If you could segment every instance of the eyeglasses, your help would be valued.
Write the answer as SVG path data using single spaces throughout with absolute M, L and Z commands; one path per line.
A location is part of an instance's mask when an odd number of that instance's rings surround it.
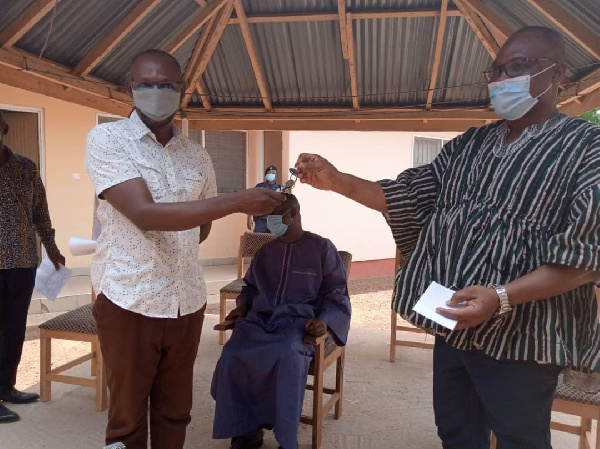
M 557 62 L 551 59 L 543 58 L 530 59 L 532 58 L 515 58 L 502 65 L 495 64 L 488 68 L 483 72 L 488 83 L 497 81 L 501 76 L 504 71 L 507 77 L 512 78 L 520 76 L 533 70 L 536 62 L 541 61 L 548 61 Z
M 162 83 L 139 82 L 141 83 L 133 83 L 132 89 L 136 90 L 140 89 L 143 90 L 157 88 L 160 90 L 170 90 L 178 92 L 181 91 L 182 83 L 161 82 Z
M 291 178 L 287 181 L 282 191 L 282 193 L 287 194 L 291 194 L 291 191 L 293 187 L 294 187 L 297 180 L 297 172 L 295 168 L 290 168 L 289 170 L 290 174 L 295 178 Z

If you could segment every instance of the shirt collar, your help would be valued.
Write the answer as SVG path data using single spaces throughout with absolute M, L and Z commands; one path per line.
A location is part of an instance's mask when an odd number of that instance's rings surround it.
M 152 132 L 142 120 L 136 109 L 131 114 L 128 120 L 131 127 L 132 133 L 133 133 L 131 137 L 136 140 L 141 140 L 144 136 L 148 135 L 154 140 L 156 140 Z M 179 128 L 172 124 L 173 134 L 173 138 L 169 141 L 168 145 L 176 143 L 180 139 L 183 134 Z

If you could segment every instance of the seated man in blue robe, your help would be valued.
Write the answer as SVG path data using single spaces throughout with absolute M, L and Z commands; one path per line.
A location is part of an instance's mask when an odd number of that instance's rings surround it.
M 231 449 L 259 448 L 263 441 L 263 428 L 273 428 L 281 449 L 296 449 L 298 429 L 308 372 L 314 353 L 314 346 L 304 344 L 303 339 L 307 334 L 317 337 L 330 331 L 338 345 L 345 345 L 350 324 L 351 308 L 347 288 L 346 273 L 338 252 L 331 241 L 302 229 L 299 203 L 293 195 L 288 195 L 288 199 L 267 218 L 270 231 L 280 237 L 263 246 L 256 254 L 244 279 L 246 285 L 237 299 L 237 307 L 227 316 L 227 320 L 236 320 L 232 337 L 224 347 L 213 376 L 211 393 L 216 402 L 213 438 L 232 438 Z

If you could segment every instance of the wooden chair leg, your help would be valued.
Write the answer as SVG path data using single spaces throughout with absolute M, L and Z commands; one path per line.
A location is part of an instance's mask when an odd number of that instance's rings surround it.
M 220 296 L 220 322 L 224 322 L 227 312 L 227 300 L 222 293 Z M 223 346 L 226 342 L 226 331 L 219 331 L 219 344 Z
M 314 379 L 313 402 L 313 417 L 312 440 L 312 449 L 319 449 L 321 445 L 322 441 L 323 411 L 323 376 L 324 354 L 325 348 L 323 343 L 319 343 L 316 348 L 316 352 L 314 360 Z
M 395 344 L 397 336 L 396 330 L 397 324 L 397 313 L 393 308 L 391 311 L 391 324 L 390 347 L 390 362 L 395 362 L 396 358 L 396 344 Z
M 95 372 L 96 380 L 96 411 L 103 411 L 107 408 L 108 404 L 107 397 L 107 387 L 106 372 L 104 364 L 104 360 L 101 352 L 99 343 L 95 342 L 98 349 L 96 353 L 96 374 Z
M 93 355 L 93 357 L 91 360 L 91 374 L 92 376 L 96 376 L 97 372 L 97 354 L 99 350 L 99 344 L 96 342 L 91 342 L 91 351 Z
M 336 390 L 339 394 L 338 402 L 336 402 L 334 414 L 334 419 L 340 419 L 342 414 L 343 408 L 343 401 L 344 379 L 345 353 L 345 348 L 342 348 L 342 351 L 336 362 Z
M 51 338 L 47 337 L 44 330 L 42 328 L 40 336 L 40 400 L 45 403 L 51 399 L 51 382 L 47 380 L 47 375 L 51 370 Z

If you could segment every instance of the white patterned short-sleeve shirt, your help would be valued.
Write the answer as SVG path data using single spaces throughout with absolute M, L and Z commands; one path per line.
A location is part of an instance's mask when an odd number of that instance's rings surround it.
M 196 312 L 206 303 L 206 288 L 198 254 L 200 228 L 175 232 L 143 231 L 106 201 L 101 199 L 97 212 L 101 230 L 91 268 L 92 285 L 97 293 L 102 293 L 114 303 L 122 308 L 151 317 L 174 318 Z M 174 137 L 163 147 L 134 111 L 129 119 L 98 125 L 90 132 L 87 142 L 86 167 L 99 198 L 105 190 L 130 179 L 141 178 L 145 181 L 155 202 L 184 202 L 214 197 L 217 193 L 214 169 L 209 155 L 202 146 L 186 137 L 174 126 Z

